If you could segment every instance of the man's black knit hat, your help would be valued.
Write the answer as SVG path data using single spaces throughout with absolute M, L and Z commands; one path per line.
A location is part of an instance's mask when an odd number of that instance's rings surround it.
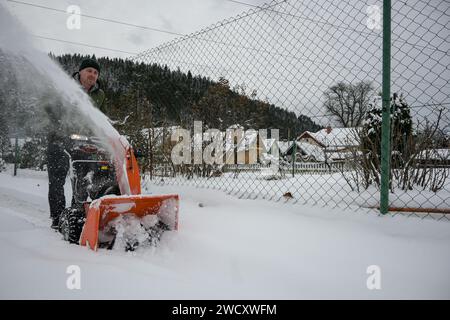
M 80 71 L 86 68 L 91 67 L 95 69 L 100 73 L 100 67 L 97 61 L 93 59 L 87 59 L 83 60 L 79 68 L 79 72 Z

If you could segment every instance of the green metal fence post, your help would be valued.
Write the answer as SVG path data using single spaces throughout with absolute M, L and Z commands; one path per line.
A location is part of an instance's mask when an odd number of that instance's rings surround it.
M 389 203 L 389 192 L 390 170 L 390 116 L 391 112 L 390 103 L 390 97 L 391 53 L 391 0 L 383 0 L 383 59 L 382 82 L 382 130 L 381 153 L 381 181 L 380 204 L 380 211 L 382 215 L 388 213 Z

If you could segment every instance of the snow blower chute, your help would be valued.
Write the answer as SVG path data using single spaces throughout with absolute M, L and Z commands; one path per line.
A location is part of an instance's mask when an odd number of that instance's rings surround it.
M 178 212 L 179 200 L 178 195 L 173 194 L 165 195 L 141 195 L 141 188 L 138 164 L 132 148 L 123 135 L 119 139 L 111 139 L 110 144 L 114 151 L 114 162 L 115 174 L 118 186 L 120 190 L 120 195 L 106 195 L 94 200 L 90 203 L 85 203 L 85 221 L 79 241 L 79 245 L 86 246 L 93 250 L 97 250 L 101 242 L 99 238 L 100 233 L 112 222 L 120 216 L 129 215 L 133 215 L 139 218 L 143 218 L 149 215 L 155 216 L 164 230 L 178 230 Z

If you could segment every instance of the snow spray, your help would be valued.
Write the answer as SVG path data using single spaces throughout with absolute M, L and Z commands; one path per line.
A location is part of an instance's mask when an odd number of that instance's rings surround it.
M 3 78 L 2 89 L 7 96 L 16 93 L 21 100 L 26 99 L 32 102 L 27 104 L 28 108 L 37 109 L 27 114 L 46 114 L 41 109 L 45 104 L 51 108 L 55 106 L 64 109 L 62 123 L 82 125 L 88 127 L 108 147 L 110 154 L 114 154 L 113 148 L 109 147 L 108 141 L 117 141 L 120 135 L 109 122 L 107 117 L 103 113 L 93 106 L 88 96 L 74 80 L 56 63 L 45 53 L 38 50 L 32 38 L 26 30 L 8 11 L 0 2 L 0 66 L 1 78 Z M 31 124 L 34 119 L 27 119 Z M 0 108 L 6 108 L 3 104 Z

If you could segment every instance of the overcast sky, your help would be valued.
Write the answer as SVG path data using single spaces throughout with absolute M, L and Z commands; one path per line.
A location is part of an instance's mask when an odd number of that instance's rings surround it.
M 58 54 L 65 53 L 79 53 L 86 54 L 94 53 L 98 56 L 123 57 L 130 57 L 134 53 L 138 53 L 179 37 L 178 35 L 161 32 L 94 19 L 81 16 L 81 28 L 70 30 L 67 26 L 67 21 L 70 17 L 69 13 L 64 13 L 71 4 L 79 7 L 82 15 L 86 15 L 152 28 L 184 35 L 197 31 L 221 20 L 235 16 L 244 11 L 251 10 L 251 6 L 225 0 L 110 0 L 20 0 L 16 1 L 0 0 L 34 35 L 47 38 L 51 38 L 117 50 L 125 52 L 110 51 L 98 48 L 87 47 L 40 38 L 38 41 L 40 49 Z M 269 0 L 243 0 L 242 2 L 255 5 L 261 5 Z M 41 6 L 59 10 L 57 11 L 35 6 Z
M 382 8 L 382 0 L 329 0 L 305 1 L 236 0 L 58 0 L 0 0 L 34 35 L 118 50 L 112 51 L 38 38 L 39 46 L 43 52 L 95 54 L 101 56 L 126 58 L 150 49 L 137 60 L 157 63 L 197 75 L 207 76 L 214 80 L 224 77 L 233 85 L 244 85 L 249 92 L 256 91 L 258 98 L 329 124 L 328 115 L 324 116 L 324 91 L 339 81 L 350 83 L 371 81 L 377 93 L 381 90 L 382 35 L 381 29 L 368 26 L 368 6 Z M 429 119 L 438 107 L 444 107 L 447 126 L 450 113 L 449 45 L 448 0 L 409 0 L 405 1 L 393 1 L 392 18 L 392 92 L 404 93 L 410 105 L 417 107 L 413 113 Z M 78 5 L 82 14 L 160 30 L 164 32 L 98 20 L 82 16 L 80 29 L 69 30 L 66 23 L 71 16 L 65 12 L 70 5 Z M 190 37 L 179 39 L 183 36 L 203 30 L 225 19 L 234 20 Z M 260 5 L 271 2 L 270 9 L 254 10 L 251 5 Z M 178 38 L 179 41 L 167 43 Z

